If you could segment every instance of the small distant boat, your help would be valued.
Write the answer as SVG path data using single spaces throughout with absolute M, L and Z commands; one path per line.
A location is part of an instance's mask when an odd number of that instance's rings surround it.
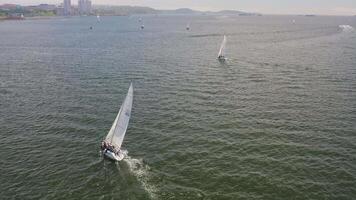
M 142 30 L 146 27 L 142 24 L 141 27 Z
M 354 28 L 352 26 L 348 25 L 339 25 L 339 27 L 342 31 L 346 32 L 350 32 L 354 30 Z
M 225 52 L 225 48 L 227 40 L 225 34 L 219 51 L 217 59 L 220 61 L 226 61 Z
M 186 30 L 190 30 L 190 24 L 188 23 L 186 27 Z
M 295 18 L 294 20 L 293 18 L 292 23 L 295 24 L 296 22 Z
M 139 22 L 142 22 L 142 18 L 139 18 Z
M 132 83 L 131 83 L 127 94 L 125 99 L 111 128 L 104 141 L 102 141 L 101 149 L 104 156 L 115 161 L 120 161 L 125 158 L 126 155 L 127 157 L 127 150 L 122 150 L 121 148 L 124 138 L 125 134 L 127 130 L 131 114 L 132 105 L 133 101 L 133 88 Z
M 97 22 L 100 22 L 101 20 L 100 15 L 97 15 Z

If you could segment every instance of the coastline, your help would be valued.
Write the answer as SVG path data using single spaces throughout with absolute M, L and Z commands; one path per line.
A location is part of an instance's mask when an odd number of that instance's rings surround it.
M 63 16 L 35 16 L 31 17 L 26 17 L 25 20 L 39 20 L 54 19 L 60 19 L 65 17 Z
M 63 16 L 40 16 L 26 17 L 22 19 L 12 19 L 5 16 L 4 17 L 0 17 L 0 21 L 15 21 L 30 20 L 40 20 L 55 19 L 60 19 L 65 17 Z

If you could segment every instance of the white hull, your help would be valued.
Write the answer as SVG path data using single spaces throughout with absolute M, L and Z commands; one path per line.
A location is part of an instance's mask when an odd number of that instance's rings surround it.
M 120 161 L 124 159 L 127 154 L 127 151 L 122 151 L 116 154 L 110 151 L 106 150 L 104 150 L 103 155 L 112 160 L 116 161 Z

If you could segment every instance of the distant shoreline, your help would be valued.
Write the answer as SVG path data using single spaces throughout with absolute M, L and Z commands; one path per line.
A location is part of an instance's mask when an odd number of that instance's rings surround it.
M 22 19 L 15 19 L 17 18 L 12 19 L 7 17 L 0 17 L 0 21 L 16 21 L 31 20 L 39 20 L 54 19 L 61 19 L 66 17 L 63 16 L 35 16 L 31 17 L 26 17 Z
M 65 17 L 62 16 L 36 16 L 32 17 L 26 17 L 25 20 L 36 20 L 51 19 L 60 19 Z

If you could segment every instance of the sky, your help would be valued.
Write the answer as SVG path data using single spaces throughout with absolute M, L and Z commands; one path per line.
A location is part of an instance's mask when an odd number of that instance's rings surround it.
M 356 0 L 92 0 L 93 4 L 118 5 L 146 6 L 158 9 L 166 9 L 189 8 L 205 11 L 215 11 L 229 9 L 251 12 L 257 12 L 265 14 L 306 14 L 329 15 L 356 15 Z M 59 4 L 63 0 L 0 0 L 0 4 L 9 3 L 25 5 L 30 5 L 43 3 L 54 4 Z M 72 4 L 77 4 L 77 0 L 72 0 Z

